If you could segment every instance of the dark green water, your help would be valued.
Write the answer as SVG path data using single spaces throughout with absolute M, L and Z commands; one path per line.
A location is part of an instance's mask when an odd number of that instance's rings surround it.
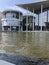
M 14 53 L 18 55 L 31 56 L 35 56 L 45 58 L 49 58 L 49 32 L 26 32 L 28 33 L 24 32 L 0 32 L 0 53 Z

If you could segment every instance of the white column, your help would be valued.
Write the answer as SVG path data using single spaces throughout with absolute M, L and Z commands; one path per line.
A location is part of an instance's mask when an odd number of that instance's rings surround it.
M 26 31 L 28 31 L 28 9 L 27 7 L 27 11 L 26 20 Z
M 23 31 L 23 26 L 22 28 L 23 22 L 23 14 L 21 17 L 21 25 L 22 23 L 21 27 L 21 31 Z
M 10 32 L 11 30 L 11 24 L 10 26 Z
M 42 19 L 43 15 L 42 17 L 43 7 L 43 5 L 41 3 L 41 32 L 42 30 L 42 21 L 43 23 Z
M 39 13 L 38 15 L 38 31 L 39 29 Z
M 4 31 L 4 27 L 2 25 L 2 31 Z
M 34 7 L 33 9 L 33 32 L 34 30 Z
M 48 9 L 47 12 L 47 20 L 46 18 L 47 21 L 45 22 L 48 22 Z
M 19 32 L 20 30 L 20 11 L 19 13 Z
M 11 28 L 11 23 L 10 26 L 10 31 L 12 31 Z M 10 14 L 11 16 L 11 12 L 10 10 Z M 12 19 L 12 18 L 11 17 L 11 19 Z
M 23 14 L 22 16 L 22 26 L 23 24 Z M 23 27 L 21 26 L 22 27 L 22 31 L 23 31 Z

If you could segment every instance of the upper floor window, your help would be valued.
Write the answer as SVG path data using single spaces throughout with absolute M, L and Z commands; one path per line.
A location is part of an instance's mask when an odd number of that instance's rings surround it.
M 14 11 L 10 12 L 7 12 L 4 14 L 5 18 L 14 18 L 19 19 L 19 17 L 21 20 L 22 16 L 22 13 L 18 12 L 12 12 Z M 20 17 L 18 16 L 20 15 Z
M 16 18 L 19 19 L 19 12 L 16 12 Z

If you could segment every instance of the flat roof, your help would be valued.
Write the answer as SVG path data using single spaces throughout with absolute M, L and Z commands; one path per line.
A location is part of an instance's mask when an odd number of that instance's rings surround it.
M 10 10 L 5 10 L 4 9 L 3 14 L 11 12 L 14 13 L 21 13 L 22 15 L 22 12 L 14 10 L 8 9 Z
M 16 5 L 26 9 L 28 8 L 28 11 L 29 9 L 32 13 L 33 11 L 33 7 L 36 14 L 39 14 L 41 11 L 41 5 L 43 5 L 43 11 L 45 11 L 49 9 L 49 1 L 41 1 L 39 2 L 30 3 L 24 4 L 20 4 Z
M 4 10 L 3 13 L 12 12 L 16 12 L 18 11 L 12 10 Z

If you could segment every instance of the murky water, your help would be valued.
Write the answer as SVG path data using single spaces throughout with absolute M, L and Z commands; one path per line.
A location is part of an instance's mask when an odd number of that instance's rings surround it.
M 42 57 L 45 58 L 49 58 L 49 32 L 26 32 L 28 33 L 24 32 L 0 32 L 0 53 L 14 53 L 18 55 L 32 56 Z

